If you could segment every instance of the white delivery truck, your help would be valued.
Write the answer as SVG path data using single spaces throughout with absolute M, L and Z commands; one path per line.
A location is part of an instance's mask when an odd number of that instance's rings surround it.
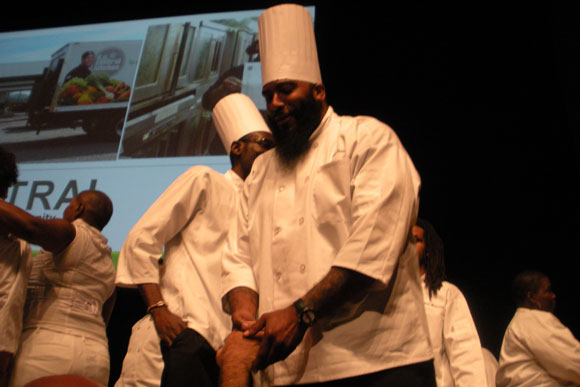
M 41 130 L 48 127 L 82 127 L 87 134 L 93 137 L 103 139 L 119 139 L 121 134 L 136 72 L 142 44 L 141 40 L 127 41 L 80 42 L 68 43 L 52 55 L 49 66 L 45 68 L 43 74 L 35 83 L 30 95 L 28 113 L 28 126 Z

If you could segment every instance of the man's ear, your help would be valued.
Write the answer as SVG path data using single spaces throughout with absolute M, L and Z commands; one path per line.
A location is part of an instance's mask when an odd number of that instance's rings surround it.
M 74 219 L 77 219 L 81 217 L 81 216 L 84 212 L 85 207 L 83 202 L 80 200 L 79 199 L 78 204 L 74 209 Z
M 527 294 L 527 298 L 528 302 L 538 308 L 541 307 L 535 298 L 535 294 L 531 294 L 533 293 L 530 291 L 528 291 Z
M 231 146 L 230 150 L 230 154 L 231 153 L 237 156 L 240 156 L 242 151 L 242 145 L 240 141 L 234 141 Z
M 315 100 L 322 102 L 326 101 L 326 95 L 325 86 L 321 83 L 316 83 L 314 85 L 312 93 Z

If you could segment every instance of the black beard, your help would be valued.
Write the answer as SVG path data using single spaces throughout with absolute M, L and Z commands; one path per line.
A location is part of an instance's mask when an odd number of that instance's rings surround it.
M 315 100 L 311 93 L 294 109 L 294 116 L 297 126 L 293 129 L 285 129 L 278 126 L 275 120 L 269 119 L 269 125 L 276 143 L 275 150 L 283 164 L 289 167 L 293 166 L 298 159 L 310 149 L 310 145 L 309 138 L 321 121 L 322 103 Z

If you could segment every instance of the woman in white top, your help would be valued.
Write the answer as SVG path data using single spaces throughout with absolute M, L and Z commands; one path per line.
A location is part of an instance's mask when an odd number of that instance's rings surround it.
M 0 224 L 15 235 L 43 248 L 34 259 L 27 292 L 22 337 L 14 365 L 11 386 L 20 386 L 44 376 L 72 374 L 87 378 L 101 385 L 108 384 L 109 364 L 109 354 L 105 326 L 113 299 L 115 271 L 106 238 L 100 232 L 112 216 L 112 203 L 106 195 L 97 191 L 84 191 L 72 199 L 70 204 L 65 210 L 63 219 L 41 219 L 5 202 L 0 203 Z
M 437 386 L 467 386 L 472 387 L 476 386 L 487 387 L 487 381 L 482 350 L 477 331 L 464 296 L 456 286 L 444 280 L 445 276 L 445 270 L 443 250 L 443 243 L 432 225 L 423 219 L 418 219 L 417 225 L 413 227 L 413 234 L 416 240 L 423 288 L 424 302 L 431 342 L 433 349 Z
M 524 271 L 516 276 L 513 283 L 513 294 L 517 307 L 515 314 L 508 326 L 505 333 L 502 344 L 496 380 L 498 387 L 545 387 L 580 386 L 580 343 L 568 328 L 563 325 L 553 313 L 557 299 L 551 288 L 551 282 L 545 274 L 537 271 Z

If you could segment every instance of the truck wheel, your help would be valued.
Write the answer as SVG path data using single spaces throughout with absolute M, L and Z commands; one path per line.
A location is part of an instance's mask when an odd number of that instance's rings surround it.
M 114 115 L 113 116 L 104 118 L 96 118 L 83 121 L 83 128 L 87 134 L 89 136 L 95 139 L 102 140 L 111 140 L 118 141 L 120 138 L 122 133 L 124 122 L 124 116 Z

